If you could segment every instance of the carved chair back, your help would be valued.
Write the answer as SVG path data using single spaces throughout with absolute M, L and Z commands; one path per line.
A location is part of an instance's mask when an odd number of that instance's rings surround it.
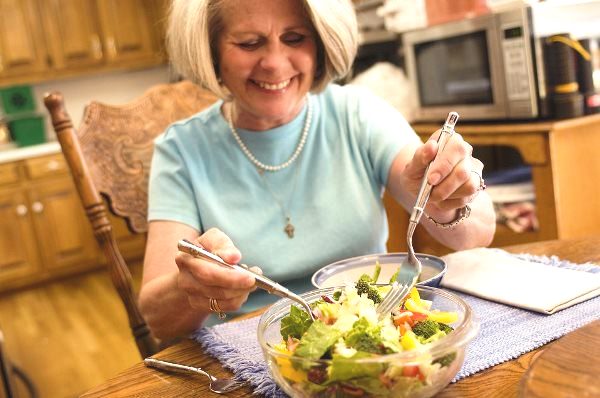
M 0 398 L 16 398 L 24 396 L 18 391 L 26 392 L 28 397 L 37 398 L 38 394 L 37 389 L 27 374 L 20 368 L 14 365 L 9 359 L 4 346 L 4 337 L 1 329 L 0 332 Z M 18 378 L 25 389 L 18 389 L 15 382 Z
M 133 233 L 145 233 L 147 229 L 147 201 L 149 170 L 153 149 L 153 140 L 173 122 L 193 115 L 216 101 L 216 96 L 187 81 L 177 83 L 159 85 L 150 89 L 134 101 L 125 105 L 113 106 L 94 101 L 87 105 L 80 127 L 76 131 L 66 110 L 62 95 L 57 92 L 46 94 L 44 102 L 50 114 L 53 126 L 75 183 L 80 198 L 97 240 L 108 261 L 107 265 L 111 279 L 126 309 L 131 329 L 142 357 L 150 356 L 158 350 L 157 343 L 151 335 L 137 305 L 137 296 L 134 292 L 131 275 L 115 240 L 112 227 L 107 216 L 107 210 L 126 220 L 129 230 Z M 106 199 L 107 209 L 101 195 Z

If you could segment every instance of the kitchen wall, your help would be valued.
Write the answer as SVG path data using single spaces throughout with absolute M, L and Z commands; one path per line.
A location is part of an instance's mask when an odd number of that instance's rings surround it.
M 136 98 L 153 85 L 169 82 L 170 76 L 170 71 L 167 65 L 155 68 L 135 71 L 122 72 L 79 78 L 41 83 L 33 86 L 34 95 L 38 103 L 37 109 L 46 116 L 46 135 L 49 142 L 56 139 L 49 117 L 43 103 L 44 94 L 51 91 L 60 91 L 64 96 L 66 106 L 76 128 L 81 121 L 86 104 L 93 100 L 113 105 L 124 104 Z

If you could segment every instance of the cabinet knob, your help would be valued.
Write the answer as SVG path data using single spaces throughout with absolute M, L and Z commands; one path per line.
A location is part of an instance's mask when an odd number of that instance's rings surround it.
M 18 216 L 25 216 L 28 212 L 28 208 L 24 204 L 20 204 L 16 206 L 16 212 Z
M 43 212 L 44 208 L 44 207 L 43 203 L 37 201 L 33 203 L 32 206 L 31 206 L 34 213 L 39 213 Z
M 107 49 L 109 53 L 112 58 L 115 58 L 117 54 L 117 50 L 115 40 L 116 39 L 112 36 L 110 36 L 106 38 L 106 43 Z
M 93 56 L 97 59 L 101 59 L 103 55 L 102 52 L 102 47 L 100 39 L 98 35 L 96 34 L 95 34 L 91 36 L 91 44 Z
M 46 166 L 47 170 L 51 171 L 55 171 L 61 168 L 61 163 L 56 160 L 51 160 L 47 162 Z

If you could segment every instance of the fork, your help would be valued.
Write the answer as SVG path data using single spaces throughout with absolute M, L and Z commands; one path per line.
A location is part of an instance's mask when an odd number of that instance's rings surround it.
M 437 141 L 438 145 L 438 150 L 434 159 L 428 165 L 424 173 L 420 188 L 417 197 L 416 202 L 411 213 L 407 234 L 407 240 L 408 252 L 405 260 L 401 263 L 400 268 L 405 265 L 409 265 L 415 269 L 415 274 L 410 284 L 403 284 L 396 281 L 392 284 L 392 287 L 383 300 L 378 306 L 376 311 L 379 318 L 383 318 L 399 305 L 410 291 L 417 283 L 422 271 L 422 265 L 415 253 L 412 242 L 413 235 L 423 213 L 431 192 L 432 188 L 427 179 L 430 166 L 433 162 L 443 151 L 447 143 L 454 133 L 454 128 L 459 116 L 457 112 L 450 112 L 447 117 Z
M 236 380 L 232 378 L 217 378 L 208 373 L 201 368 L 184 365 L 152 358 L 145 358 L 144 360 L 145 366 L 153 368 L 181 373 L 191 373 L 205 375 L 209 380 L 209 390 L 218 394 L 225 394 L 240 388 L 247 383 L 245 382 Z

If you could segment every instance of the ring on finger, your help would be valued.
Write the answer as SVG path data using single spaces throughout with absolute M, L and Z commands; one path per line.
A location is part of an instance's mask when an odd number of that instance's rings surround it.
M 479 186 L 477 190 L 477 191 L 481 191 L 486 189 L 486 186 L 485 181 L 480 173 L 474 170 L 471 171 L 475 174 L 476 174 L 479 179 Z
M 209 298 L 209 309 L 213 312 L 217 314 L 219 319 L 221 319 L 221 320 L 226 318 L 226 314 L 223 312 L 219 306 L 217 299 L 213 298 Z

